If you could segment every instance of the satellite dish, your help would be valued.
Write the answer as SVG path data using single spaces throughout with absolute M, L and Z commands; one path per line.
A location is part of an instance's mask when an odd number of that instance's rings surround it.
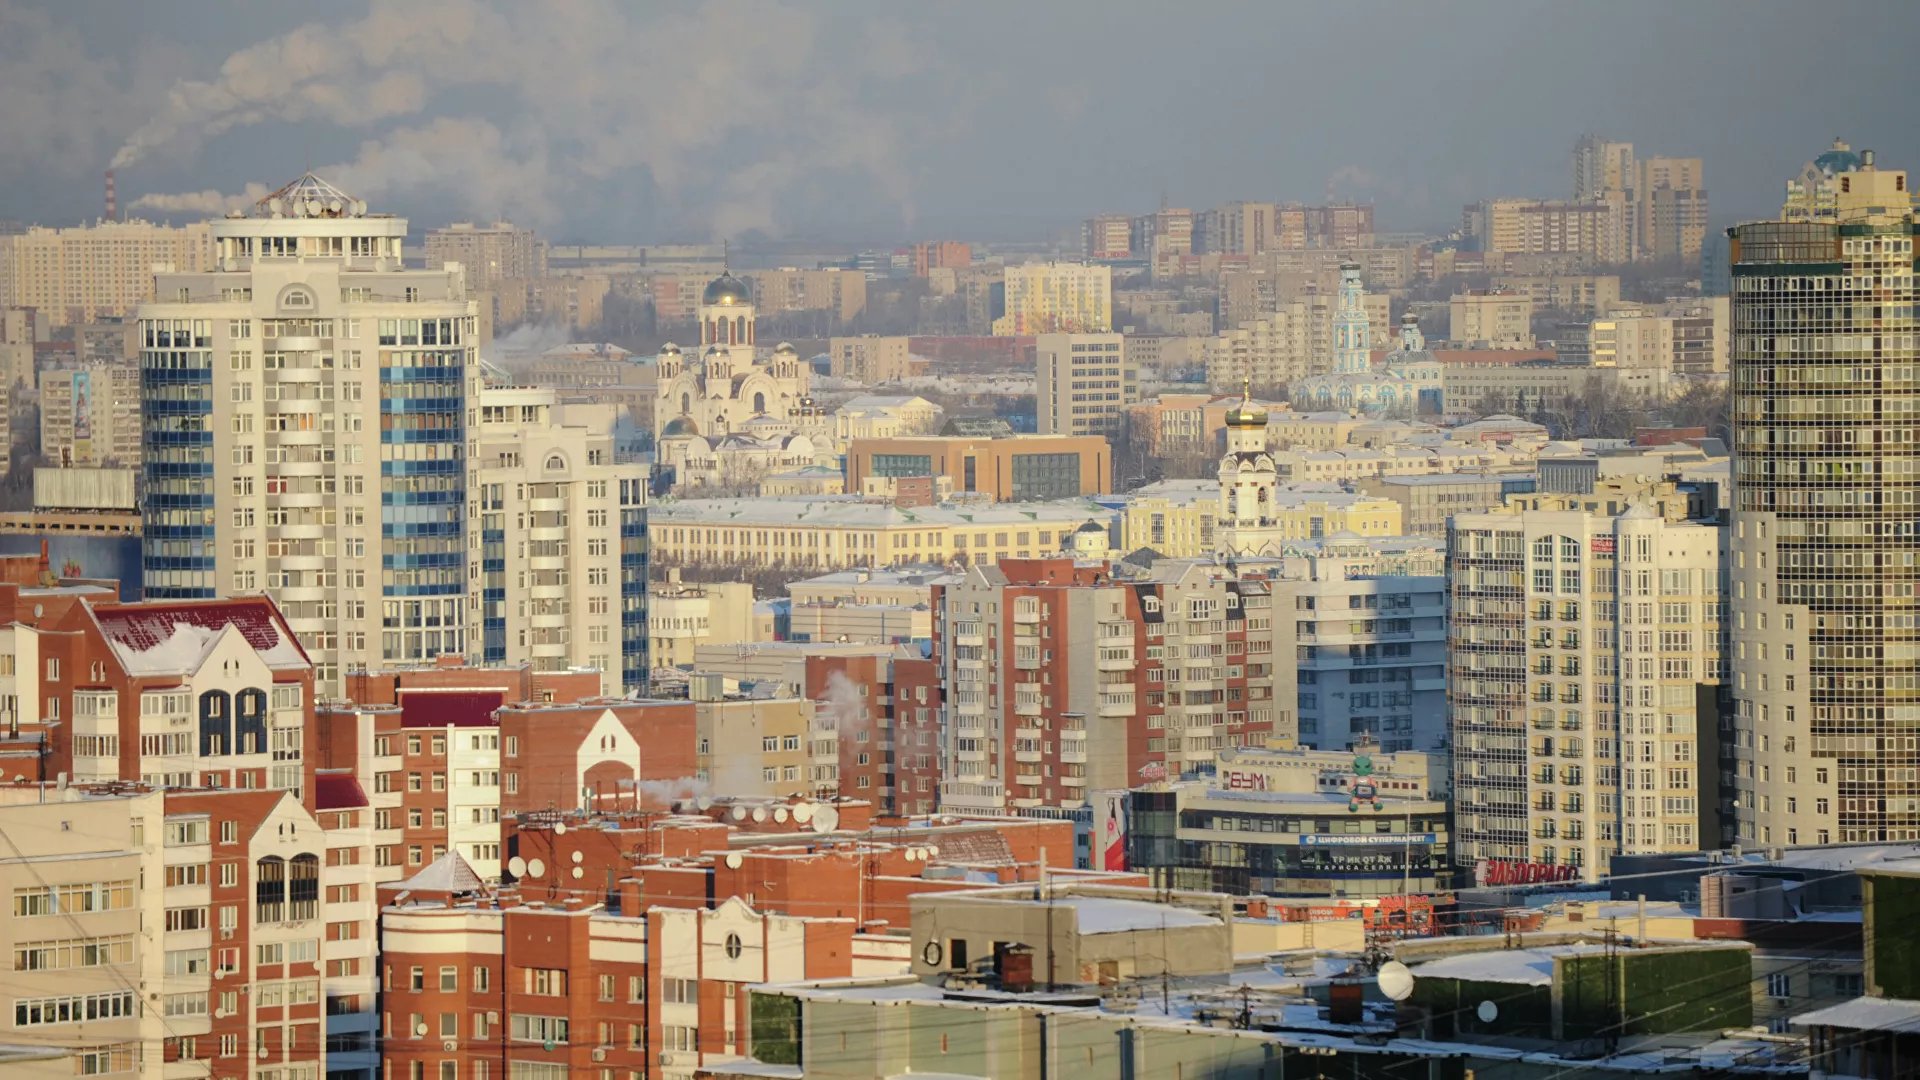
M 752 811 L 752 820 L 756 822 L 765 822 L 768 818 L 768 813 L 766 807 L 755 807 Z
M 784 823 L 788 820 L 789 812 L 785 806 L 775 808 L 773 815 L 773 820 L 777 823 Z
M 535 858 L 527 862 L 527 876 L 534 878 L 538 878 L 544 875 L 546 867 L 542 860 Z
M 584 877 L 584 871 L 582 867 L 576 866 L 571 869 L 571 877 L 577 880 Z
M 1414 987 L 1414 978 L 1409 968 L 1399 961 L 1389 961 L 1381 966 L 1377 974 L 1380 991 L 1392 1001 L 1404 1001 L 1411 995 Z
M 1484 1000 L 1477 1006 L 1476 1015 L 1482 1023 L 1491 1023 L 1498 1017 L 1499 1009 L 1495 1002 L 1491 1000 Z
M 576 864 L 582 863 L 584 860 L 583 852 L 576 850 L 571 853 L 571 861 Z
M 515 855 L 510 858 L 507 865 L 508 870 L 513 876 L 518 877 L 525 876 L 527 868 L 527 863 L 521 856 Z
M 734 805 L 731 809 L 731 818 L 736 821 L 742 821 L 746 819 L 747 815 L 747 808 L 740 805 Z
M 922 857 L 920 849 L 910 847 L 905 852 L 905 859 L 909 862 L 915 862 L 920 861 Z
M 743 864 L 743 858 L 741 854 L 737 852 L 730 852 L 725 857 L 725 864 L 730 869 L 740 869 Z
M 713 801 L 710 796 L 702 795 L 695 800 L 695 806 L 699 811 L 704 812 L 712 807 Z
M 322 205 L 321 200 L 317 199 L 310 199 L 306 201 L 306 209 L 309 215 L 314 216 L 318 216 L 322 209 Z
M 838 812 L 833 806 L 823 804 L 817 808 L 811 823 L 812 830 L 818 833 L 830 832 L 836 829 L 838 824 Z
M 814 806 L 810 803 L 802 803 L 792 807 L 792 816 L 795 822 L 806 824 L 814 815 Z
M 327 206 L 328 211 L 337 215 L 343 208 L 342 201 L 336 198 L 328 201 Z
M 428 1029 L 424 1021 L 415 1025 L 415 1034 L 418 1036 L 424 1036 Z
M 567 832 L 567 828 L 564 822 L 557 822 L 553 824 L 553 831 L 555 835 L 563 835 Z

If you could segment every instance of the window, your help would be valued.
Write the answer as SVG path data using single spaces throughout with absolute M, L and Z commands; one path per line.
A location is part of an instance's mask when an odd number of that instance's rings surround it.
M 508 1034 L 516 1041 L 549 1042 L 564 1044 L 568 1041 L 568 1019 L 564 1017 L 511 1014 Z
M 439 989 L 443 992 L 450 992 L 457 991 L 458 987 L 457 966 L 441 966 L 440 971 Z
M 525 968 L 525 993 L 537 996 L 565 996 L 567 992 L 567 971 L 562 969 Z

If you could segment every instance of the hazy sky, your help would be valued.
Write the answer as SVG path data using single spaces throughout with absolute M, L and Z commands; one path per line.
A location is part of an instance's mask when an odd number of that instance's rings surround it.
M 1236 198 L 1317 201 L 1327 194 L 1375 201 L 1383 228 L 1444 228 L 1457 221 L 1461 203 L 1486 195 L 1568 195 L 1570 146 L 1581 131 L 1601 131 L 1651 152 L 1702 156 L 1716 219 L 1769 212 L 1787 175 L 1838 135 L 1879 150 L 1883 164 L 1920 169 L 1920 126 L 1908 68 L 1920 28 L 1920 3 L 1609 0 L 1604 3 L 1387 0 L 1142 3 L 1137 0 L 770 3 L 764 0 L 661 4 L 621 0 L 383 0 L 339 5 L 258 0 L 0 0 L 0 217 L 59 224 L 99 214 L 102 169 L 118 156 L 121 201 L 152 217 L 195 218 L 313 168 L 374 204 L 427 223 L 504 214 L 560 238 L 635 242 L 748 234 L 889 241 L 936 236 L 1039 237 L 1096 210 L 1149 210 L 1165 192 L 1174 204 L 1203 207 Z

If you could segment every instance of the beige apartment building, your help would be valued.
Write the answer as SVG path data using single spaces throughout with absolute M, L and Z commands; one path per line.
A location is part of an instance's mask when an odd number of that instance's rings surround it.
M 865 311 L 867 300 L 867 279 L 862 271 L 842 269 L 806 270 L 784 268 L 743 272 L 741 276 L 751 284 L 752 292 L 751 302 L 760 316 L 807 311 L 827 311 L 840 324 L 848 323 Z
M 1574 867 L 1589 881 L 1605 874 L 1615 853 L 1689 852 L 1719 847 L 1715 786 L 1700 779 L 1717 768 L 1711 754 L 1719 722 L 1713 688 L 1725 681 L 1726 529 L 1699 492 L 1669 482 L 1629 477 L 1578 485 L 1588 490 L 1515 495 L 1502 508 L 1454 516 L 1449 539 L 1450 628 L 1448 693 L 1455 767 L 1455 861 L 1472 869 L 1489 860 Z
M 690 684 L 695 709 L 697 777 L 715 792 L 735 797 L 781 798 L 793 794 L 832 796 L 838 794 L 839 740 L 829 717 L 818 715 L 814 701 L 798 696 L 754 697 L 727 695 L 721 691 L 722 675 L 696 675 Z
M 0 237 L 0 308 L 35 308 L 47 326 L 66 326 L 102 316 L 131 314 L 142 303 L 155 299 L 155 271 L 158 266 L 187 273 L 210 269 L 213 255 L 212 229 L 206 222 L 176 227 L 138 220 L 101 222 L 73 228 L 32 228 L 21 234 Z
M 409 269 L 404 262 L 405 219 L 367 213 L 365 204 L 309 173 L 258 203 L 249 214 L 211 222 L 211 270 L 157 274 L 153 301 L 139 307 L 146 447 L 143 552 L 147 598 L 186 599 L 265 591 L 275 598 L 315 665 L 322 692 L 338 692 L 347 667 L 420 662 L 467 649 L 467 579 L 463 515 L 475 446 L 467 414 L 478 398 L 477 313 L 461 268 Z
M 1535 311 L 1562 311 L 1577 315 L 1592 316 L 1610 311 L 1620 303 L 1620 279 L 1616 274 L 1500 274 L 1491 278 L 1494 289 L 1523 296 L 1530 300 Z
M 644 537 L 629 534 L 644 521 L 648 466 L 614 461 L 611 408 L 560 408 L 551 389 L 489 387 L 480 392 L 467 531 L 467 559 L 473 568 L 467 598 L 469 646 L 487 663 L 530 664 L 535 671 L 598 670 L 604 693 L 614 697 L 641 689 L 647 672 L 644 569 L 638 581 L 626 557 L 643 551 Z
M 1503 349 L 1532 349 L 1535 343 L 1531 325 L 1533 303 L 1528 295 L 1495 290 L 1485 291 L 1476 290 L 1452 296 L 1449 303 L 1450 340 L 1464 347 Z
M 492 291 L 505 279 L 534 279 L 547 277 L 547 245 L 535 232 L 505 222 L 483 225 L 458 221 L 444 228 L 429 231 L 423 241 L 426 261 L 429 268 L 456 262 L 465 269 L 469 287 L 481 291 Z
M 829 372 L 833 377 L 849 379 L 869 385 L 898 381 L 911 374 L 909 339 L 903 335 L 869 335 L 850 337 L 833 337 L 828 341 Z
M 41 454 L 51 466 L 62 468 L 138 468 L 142 461 L 141 373 L 137 365 L 95 365 L 74 369 L 44 371 L 39 382 Z
M 1614 192 L 1592 201 L 1566 202 L 1511 198 L 1492 199 L 1466 207 L 1462 223 L 1465 233 L 1479 241 L 1483 252 L 1501 255 L 1528 254 L 1569 256 L 1588 264 L 1615 264 L 1627 261 L 1632 251 L 1629 234 L 1630 208 L 1624 193 Z
M 649 598 L 649 627 L 653 665 L 663 668 L 693 664 L 696 650 L 702 645 L 747 643 L 761 639 L 755 628 L 755 604 L 752 586 L 745 582 L 684 582 L 679 568 L 669 568 L 665 581 L 651 588 Z
M 1334 327 L 1340 312 L 1340 294 L 1336 288 L 1304 291 L 1285 301 L 1268 314 L 1220 331 L 1206 355 L 1209 385 L 1228 392 L 1250 382 L 1255 389 L 1284 389 L 1303 379 L 1331 372 L 1334 366 Z M 1363 292 L 1360 299 L 1373 341 L 1388 342 L 1391 298 L 1385 293 Z
M 62 1052 L 64 1072 L 33 1073 L 32 1066 L 6 1065 L 8 1076 L 117 1075 L 159 1079 L 164 1072 L 158 1049 L 172 1027 L 157 991 L 151 1008 L 137 987 L 163 987 L 169 941 L 162 850 L 165 812 L 159 792 L 104 799 L 73 788 L 52 793 L 30 784 L 0 788 L 0 826 L 7 868 L 8 917 L 0 920 L 0 954 L 9 957 L 8 1008 L 0 1016 L 0 1045 L 34 1045 Z
M 991 321 L 994 336 L 1021 336 L 1051 333 L 1105 333 L 1112 328 L 1112 273 L 1108 266 L 1048 261 L 1004 267 L 1004 315 Z

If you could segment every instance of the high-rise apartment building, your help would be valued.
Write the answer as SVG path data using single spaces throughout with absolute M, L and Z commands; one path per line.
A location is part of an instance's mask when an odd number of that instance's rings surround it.
M 615 461 L 611 422 L 593 426 L 569 423 L 552 390 L 529 388 L 485 388 L 480 394 L 466 556 L 479 567 L 468 588 L 469 641 L 485 663 L 529 663 L 537 673 L 587 667 L 601 672 L 603 692 L 614 697 L 643 689 L 649 672 L 645 524 L 648 466 Z
M 1451 296 L 1449 304 L 1449 339 L 1467 346 L 1500 349 L 1530 349 L 1535 344 L 1531 324 L 1533 303 L 1528 295 L 1495 290 L 1470 290 Z
M 1083 251 L 1084 257 L 1093 260 L 1127 259 L 1134 254 L 1131 246 L 1132 230 L 1132 220 L 1124 214 L 1103 214 L 1085 220 L 1082 227 Z
M 164 266 L 185 272 L 208 269 L 212 255 L 211 225 L 204 223 L 175 227 L 137 220 L 100 222 L 93 225 L 62 229 L 34 228 L 16 235 L 0 236 L 0 308 L 34 308 L 46 325 L 63 326 L 84 322 L 99 315 L 126 315 L 155 296 L 155 267 Z
M 1504 508 L 1455 516 L 1449 535 L 1450 636 L 1448 689 L 1455 773 L 1457 862 L 1476 869 L 1489 862 L 1578 867 L 1589 878 L 1606 872 L 1613 853 L 1684 852 L 1717 845 L 1718 808 L 1708 779 L 1715 777 L 1719 728 L 1717 687 L 1724 682 L 1725 528 L 1705 494 L 1662 480 L 1587 478 L 1535 494 L 1512 496 Z
M 1610 264 L 1628 261 L 1633 250 L 1630 233 L 1633 207 L 1624 192 L 1613 192 L 1591 201 L 1565 202 L 1507 198 L 1493 199 L 1468 206 L 1463 213 L 1463 231 L 1487 253 L 1512 254 L 1565 255 L 1578 264 Z
M 91 365 L 48 371 L 41 374 L 39 388 L 41 455 L 52 466 L 70 468 L 116 467 L 137 469 L 141 463 L 141 370 L 135 365 Z
M 1573 198 L 1577 203 L 1598 200 L 1608 192 L 1632 189 L 1638 175 L 1633 143 L 1609 140 L 1595 134 L 1586 134 L 1577 141 L 1573 153 Z
M 1112 272 L 1108 266 L 1047 261 L 1004 267 L 1004 315 L 993 320 L 992 331 L 995 336 L 1020 336 L 1050 333 L 1105 333 L 1112 328 Z
M 154 301 L 140 308 L 145 424 L 144 582 L 148 597 L 197 598 L 265 590 L 273 595 L 315 663 L 322 690 L 333 691 L 347 667 L 426 660 L 467 650 L 465 516 L 477 392 L 476 311 L 460 267 L 410 271 L 402 262 L 405 220 L 366 214 L 365 205 L 309 173 L 256 204 L 251 213 L 214 222 L 212 270 L 157 275 Z
M 1136 387 L 1126 362 L 1124 336 L 1116 333 L 1041 333 L 1036 339 L 1036 409 L 1038 432 L 1044 435 L 1116 435 L 1129 405 L 1135 402 Z
M 1708 202 L 1703 180 L 1703 167 L 1701 158 L 1649 157 L 1639 161 L 1639 177 L 1635 193 L 1635 215 L 1634 234 L 1638 258 L 1695 260 L 1699 257 L 1707 226 Z
M 867 335 L 830 338 L 828 350 L 830 375 L 870 385 L 901 381 L 911 373 L 909 338 L 904 335 Z
M 1205 211 L 1199 216 L 1196 241 L 1198 251 L 1211 254 L 1254 255 L 1264 253 L 1274 246 L 1276 211 L 1274 203 L 1239 201 Z
M 533 230 L 519 228 L 505 221 L 481 226 L 470 222 L 458 222 L 426 233 L 423 244 L 427 267 L 436 269 L 447 263 L 459 263 L 465 270 L 468 287 L 476 291 L 492 290 L 505 279 L 535 279 L 547 276 L 547 246 Z
M 867 300 L 867 276 L 860 271 L 835 268 L 809 270 L 783 268 L 775 270 L 750 271 L 742 275 L 751 285 L 749 301 L 762 316 L 811 311 L 825 311 L 836 325 L 849 322 L 865 311 Z
M 1731 230 L 1734 406 L 1733 562 L 1734 830 L 1739 842 L 1764 846 L 1920 839 L 1920 601 L 1920 539 L 1913 528 L 1920 506 L 1920 326 L 1915 320 L 1915 214 L 1906 171 L 1876 169 L 1870 150 L 1825 189 L 1794 190 L 1782 221 L 1745 224 Z
M 972 814 L 1085 807 L 1091 790 L 1130 787 L 1150 763 L 1173 773 L 1212 764 L 1223 747 L 1264 745 L 1270 736 L 1291 740 L 1295 725 L 1293 656 L 1275 634 L 1291 634 L 1290 620 L 1277 630 L 1269 582 L 1205 562 L 1164 561 L 1143 580 L 1116 580 L 1105 565 L 1062 559 L 1019 560 L 970 569 L 960 582 L 936 586 L 934 659 L 940 665 L 945 703 L 941 806 Z

